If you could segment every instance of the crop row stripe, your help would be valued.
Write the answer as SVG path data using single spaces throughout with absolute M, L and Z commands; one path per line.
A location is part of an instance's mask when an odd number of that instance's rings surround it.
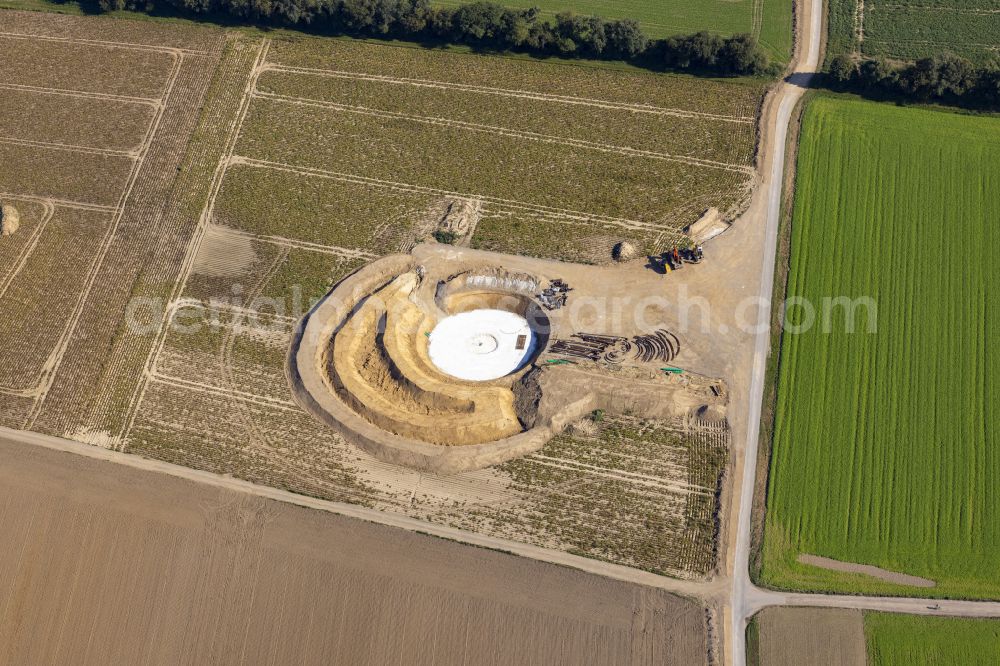
M 423 79 L 394 77 L 335 70 L 317 69 L 268 64 L 265 71 L 316 75 L 320 76 L 443 89 L 450 89 L 551 102 L 589 106 L 600 108 L 685 118 L 702 118 L 727 122 L 751 124 L 755 122 L 754 117 L 736 116 L 628 103 L 573 96 L 544 93 L 514 89 L 508 89 Z
M 163 374 L 154 374 L 149 377 L 150 382 L 159 383 L 189 390 L 251 403 L 284 411 L 300 413 L 300 409 L 294 402 L 274 399 L 247 392 L 230 390 L 199 382 L 195 382 Z
M 283 171 L 290 173 L 320 177 L 358 184 L 374 186 L 401 191 L 478 200 L 499 205 L 506 208 L 526 210 L 577 221 L 602 223 L 625 228 L 661 232 L 667 230 L 658 225 L 624 218 L 606 217 L 572 210 L 562 209 L 495 197 L 464 193 L 392 181 L 381 180 L 353 174 L 330 171 L 308 167 L 256 159 L 243 156 L 234 156 L 230 161 L 230 165 L 239 165 Z
M 125 151 L 92 147 L 70 144 L 22 139 L 0 136 L 0 144 L 16 145 L 50 149 L 63 151 L 114 157 L 120 157 L 128 159 L 136 159 L 139 155 L 135 152 Z
M 298 105 L 308 106 L 389 119 L 398 119 L 445 127 L 452 127 L 472 131 L 587 149 L 627 156 L 671 161 L 699 167 L 711 168 L 748 174 L 754 173 L 752 167 L 665 153 L 562 137 L 527 131 L 442 118 L 407 114 L 324 101 L 312 100 L 270 93 L 256 92 L 254 97 Z
M 213 55 L 208 51 L 183 48 L 151 45 L 147 44 L 78 38 L 0 31 L 0 37 L 35 41 L 41 40 L 74 44 L 100 46 L 133 50 L 154 52 L 172 55 L 202 56 Z
M 112 206 L 104 205 L 45 197 L 0 191 L 0 200 L 5 199 L 18 199 L 45 204 L 49 204 L 60 207 L 98 212 L 112 213 L 116 213 L 119 208 Z
M 29 85 L 0 82 L 0 90 L 14 90 L 44 94 L 65 96 L 101 100 L 150 105 L 155 109 L 159 109 L 162 105 L 161 99 L 129 96 L 66 89 L 43 87 Z
M 338 256 L 351 259 L 364 259 L 373 260 L 380 256 L 374 253 L 352 248 L 314 243 L 280 236 L 255 234 L 213 223 L 209 223 L 210 233 L 216 233 L 258 241 L 284 247 Z

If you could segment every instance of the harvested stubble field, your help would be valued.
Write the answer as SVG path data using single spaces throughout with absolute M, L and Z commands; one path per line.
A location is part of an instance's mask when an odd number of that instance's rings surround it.
M 50 208 L 74 221 L 101 219 L 103 226 L 67 249 L 41 233 L 29 256 L 49 267 L 37 284 L 59 291 L 58 302 L 25 292 L 23 302 L 66 317 L 49 328 L 54 338 L 17 361 L 35 368 L 30 398 L 7 390 L 0 404 L 0 422 L 205 469 L 307 494 L 368 506 L 686 577 L 702 577 L 714 567 L 714 498 L 728 447 L 727 430 L 679 423 L 641 425 L 634 434 L 561 440 L 558 453 L 514 467 L 440 478 L 381 463 L 362 453 L 293 405 L 282 369 L 289 334 L 300 313 L 333 283 L 375 256 L 407 249 L 431 231 L 454 194 L 439 185 L 472 184 L 484 191 L 463 193 L 486 198 L 474 245 L 596 262 L 623 238 L 650 249 L 671 239 L 706 206 L 739 206 L 751 183 L 756 113 L 763 84 L 727 83 L 334 40 L 275 42 L 249 35 L 202 29 L 111 20 L 3 12 L 10 31 L 64 38 L 37 42 L 63 47 L 121 38 L 132 45 L 77 52 L 75 58 L 91 61 L 77 80 L 68 77 L 65 63 L 40 58 L 38 78 L 61 89 L 37 92 L 5 80 L 39 116 L 29 123 L 12 120 L 9 127 L 46 143 L 75 142 L 105 152 L 132 149 L 137 129 L 130 113 L 118 133 L 96 127 L 90 116 L 62 129 L 61 111 L 41 100 L 57 93 L 95 114 L 153 108 L 135 156 L 93 155 L 50 145 L 0 144 L 24 151 L 26 161 L 59 150 L 72 158 L 47 166 L 52 183 L 74 184 L 73 177 L 101 177 L 109 188 L 98 211 L 87 209 L 99 188 L 74 185 L 57 204 L 20 199 L 26 225 L 0 251 L 17 257 Z M 380 136 L 381 160 L 341 159 L 344 147 L 328 132 L 371 117 L 322 105 L 345 101 L 381 113 L 404 113 L 393 140 L 447 142 L 448 149 L 420 159 L 412 145 L 399 145 L 415 162 L 405 163 Z M 624 178 L 598 197 L 577 184 L 551 200 L 525 173 L 591 168 L 597 154 Z M 167 305 L 165 322 L 208 323 L 188 332 L 164 328 L 158 312 L 133 322 L 150 324 L 154 333 L 126 326 L 127 306 L 137 298 Z M 272 312 L 266 332 L 239 317 L 259 299 L 275 299 L 290 310 Z M 117 48 L 138 54 L 135 82 L 110 84 L 121 58 L 100 59 Z M 79 157 L 114 157 L 131 165 L 120 180 L 102 166 L 73 167 Z M 447 96 L 450 116 L 428 120 L 427 85 Z M 0 164 L 0 193 L 36 193 L 42 178 L 8 186 Z M 488 197 L 514 192 L 505 174 L 524 184 L 527 202 Z M 292 162 L 289 167 L 263 163 L 254 144 Z M 81 271 L 82 282 L 65 289 L 63 263 Z M 625 200 L 636 219 L 613 218 L 608 212 Z M 297 101 L 266 99 L 287 82 Z M 421 82 L 396 82 L 391 70 L 403 66 Z M 572 506 L 581 526 L 566 524 L 557 507 Z M 599 137 L 600 117 L 621 126 Z M 589 447 L 601 447 L 610 462 L 598 464 Z M 506 155 L 484 153 L 479 139 L 504 150 Z M 156 95 L 156 105 L 117 97 Z M 480 112 L 490 131 L 468 128 Z M 390 183 L 372 178 L 394 164 Z M 299 128 L 322 128 L 308 143 Z M 320 64 L 322 73 L 289 69 Z M 351 85 L 346 99 L 332 81 Z M 281 118 L 279 126 L 267 127 L 266 114 Z M 348 77 L 328 76 L 332 67 L 343 68 Z M 564 122 L 546 119 L 546 106 Z M 55 216 L 49 235 L 61 229 Z
M 236 391 L 292 407 L 287 391 L 282 390 L 284 363 L 294 324 L 292 320 L 261 316 L 248 321 L 238 312 L 221 308 L 213 310 L 197 303 L 180 306 L 172 315 L 173 330 L 167 336 L 153 371 L 158 378 L 188 382 L 196 389 L 213 389 L 219 391 Z M 196 335 L 180 331 L 193 326 L 201 328 Z
M 418 227 L 442 198 L 431 194 L 390 189 L 371 184 L 316 176 L 304 176 L 293 169 L 279 169 L 237 164 L 229 168 L 217 201 L 215 220 L 218 224 L 259 237 L 278 237 L 322 246 L 342 248 L 379 255 L 390 254 L 408 249 L 415 243 Z
M 494 664 L 705 664 L 708 644 L 704 608 L 663 592 L 525 559 L 263 499 L 179 478 L 0 440 L 0 520 L 0 660 L 6 663 L 147 664 L 209 663 Z
M 126 156 L 55 147 L 4 142 L 0 138 L 0 191 L 81 204 L 85 206 L 102 206 L 113 210 L 121 198 L 134 166 L 134 160 Z
M 221 192 L 215 219 L 234 228 L 265 235 L 305 236 L 311 242 L 383 253 L 412 241 L 412 228 L 427 232 L 427 212 L 450 196 L 481 200 L 486 226 L 471 242 L 476 247 L 585 261 L 607 261 L 611 245 L 625 238 L 650 251 L 676 241 L 681 229 L 711 205 L 734 214 L 746 203 L 753 180 L 756 114 L 765 88 L 760 84 L 709 81 L 512 58 L 501 58 L 341 40 L 274 41 L 269 50 Z M 359 238 L 355 216 L 378 221 L 379 235 Z M 261 229 L 287 209 L 290 213 L 277 234 Z M 518 233 L 501 234 L 502 224 L 519 225 Z M 368 213 L 360 196 L 372 199 L 375 209 Z
M 17 357 L 3 365 L 8 394 L 22 397 L 5 402 L 4 423 L 67 437 L 88 427 L 87 414 L 102 396 L 101 377 L 116 385 L 136 382 L 137 372 L 107 375 L 123 355 L 111 350 L 126 329 L 125 308 L 131 297 L 170 290 L 179 273 L 186 239 L 172 212 L 189 194 L 189 189 L 174 190 L 175 178 L 187 176 L 180 167 L 203 96 L 224 45 L 222 31 L 206 28 L 4 11 L 0 76 L 5 102 L 0 113 L 0 192 L 28 212 L 28 224 L 4 242 L 18 258 L 18 270 L 5 280 L 2 304 L 6 353 Z M 30 207 L 38 205 L 51 211 L 51 220 L 33 227 Z M 205 201 L 202 197 L 189 222 L 192 228 Z M 152 341 L 146 339 L 142 360 L 149 354 Z
M 0 290 L 6 290 L 9 284 L 13 279 L 22 263 L 29 254 L 37 236 L 44 224 L 51 216 L 54 208 L 39 201 L 11 198 L 3 202 L 14 206 L 18 210 L 20 218 L 20 229 L 15 235 L 4 238 L 4 242 L 0 244 Z
M 159 100 L 163 95 L 177 58 L 174 53 L 160 50 L 63 41 L 40 38 L 32 34 L 26 36 L 0 35 L 0 52 L 4 52 L 4 59 L 0 63 L 0 79 L 4 84 L 97 94 L 103 96 L 115 96 Z
M 933 666 L 951 664 L 966 666 L 990 666 L 1000 663 L 1000 620 L 915 616 L 884 613 L 865 613 L 864 626 L 868 649 L 868 663 L 872 666 Z
M 845 52 L 854 52 L 869 56 L 883 56 L 895 59 L 911 60 L 944 52 L 951 52 L 968 58 L 977 64 L 1000 63 L 1000 4 L 995 0 L 900 0 L 888 3 L 876 3 L 859 0 L 832 0 L 830 12 L 830 56 Z
M 282 238 L 268 239 L 233 232 L 228 228 L 213 225 L 207 229 L 191 273 L 186 281 L 184 297 L 205 303 L 220 299 L 225 303 L 262 312 L 299 318 L 338 281 L 368 261 L 366 257 L 339 254 L 328 249 L 294 245 Z
M 495 533 L 522 540 L 527 532 L 532 539 L 588 556 L 669 574 L 705 574 L 714 566 L 716 502 L 729 452 L 728 428 L 723 425 L 698 424 L 694 433 L 687 431 L 682 424 L 635 420 L 625 416 L 585 421 L 548 443 L 543 451 L 499 466 L 513 481 L 514 488 L 533 500 L 518 507 L 487 507 L 471 510 L 471 524 L 482 519 Z
M 140 148 L 156 109 L 148 103 L 99 99 L 47 92 L 9 89 L 3 91 L 3 102 L 0 106 L 0 137 L 17 140 L 55 143 L 78 147 L 120 151 L 134 151 Z
M 818 98 L 806 109 L 799 157 L 788 295 L 812 302 L 821 318 L 806 332 L 783 337 L 764 550 L 763 580 L 771 585 L 801 589 L 997 598 L 996 555 L 1000 542 L 1000 496 L 994 490 L 1000 470 L 997 435 L 998 329 L 991 324 L 1000 313 L 999 265 L 994 248 L 1000 240 L 1000 120 L 924 110 L 906 109 L 827 96 Z M 800 552 L 869 565 L 931 579 L 937 586 L 918 590 L 861 576 L 824 570 L 795 562 Z M 858 309 L 853 333 L 848 333 L 844 308 L 834 309 L 826 333 L 821 319 L 824 297 L 873 298 L 878 315 Z M 791 324 L 801 323 L 801 309 L 794 309 Z
M 4 341 L 0 353 L 0 388 L 10 391 L 30 391 L 39 385 L 42 375 L 82 293 L 103 236 L 111 220 L 109 213 L 56 207 L 49 218 L 42 221 L 44 227 L 35 238 L 30 237 L 31 227 L 22 230 L 32 247 L 25 247 L 20 260 L 8 269 L 8 276 L 0 285 L 0 336 Z

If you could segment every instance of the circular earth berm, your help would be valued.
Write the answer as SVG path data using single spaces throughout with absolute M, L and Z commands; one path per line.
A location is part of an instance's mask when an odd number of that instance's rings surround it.
M 443 256 L 418 265 L 411 255 L 392 255 L 369 264 L 339 283 L 300 325 L 291 347 L 288 370 L 293 393 L 305 409 L 366 451 L 383 460 L 439 473 L 478 469 L 537 451 L 554 433 L 547 424 L 525 426 L 535 402 L 518 397 L 525 375 L 533 369 L 533 360 L 548 343 L 549 319 L 534 300 L 542 279 L 479 263 L 463 266 Z
M 432 363 L 445 374 L 459 379 L 473 381 L 489 381 L 509 375 L 524 366 L 530 359 L 536 347 L 535 335 L 525 318 L 513 312 L 495 309 L 478 309 L 443 318 L 429 334 L 429 356 Z

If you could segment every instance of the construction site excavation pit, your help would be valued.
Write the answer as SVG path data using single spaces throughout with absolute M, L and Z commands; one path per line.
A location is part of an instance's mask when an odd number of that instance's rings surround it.
M 605 330 L 579 331 L 572 315 L 572 299 L 599 297 L 606 282 L 594 278 L 595 268 L 432 245 L 417 245 L 409 254 L 390 255 L 373 261 L 340 281 L 299 323 L 288 351 L 287 375 L 294 398 L 301 407 L 369 455 L 389 463 L 445 475 L 481 469 L 536 452 L 566 427 L 598 411 L 654 419 L 697 419 L 706 412 L 723 417 L 728 397 L 724 383 L 710 377 L 663 366 L 683 362 L 674 358 L 686 344 L 669 330 L 644 330 L 625 338 Z
M 440 321 L 429 334 L 429 356 L 432 363 L 440 370 L 450 376 L 467 381 L 487 381 L 501 378 L 522 368 L 530 359 L 536 347 L 536 337 L 527 320 L 514 312 L 494 309 L 478 309 L 449 316 Z

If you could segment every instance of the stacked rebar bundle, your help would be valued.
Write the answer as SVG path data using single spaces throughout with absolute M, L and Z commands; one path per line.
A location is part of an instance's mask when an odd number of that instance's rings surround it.
M 576 357 L 596 361 L 602 359 L 608 347 L 622 341 L 627 343 L 627 339 L 614 336 L 608 336 L 585 334 L 574 334 L 571 340 L 558 340 L 552 345 L 551 352 L 559 355 Z
M 602 360 L 608 363 L 619 364 L 631 358 L 643 363 L 672 361 L 680 351 L 680 342 L 676 335 L 666 329 L 661 329 L 651 334 L 634 337 L 630 340 L 626 337 L 581 333 L 573 334 L 571 340 L 558 340 L 553 343 L 550 351 L 554 354 L 579 358 L 595 361 Z
M 671 362 L 680 351 L 680 344 L 676 335 L 665 329 L 661 329 L 652 334 L 634 337 L 632 341 L 636 349 L 636 359 L 645 363 L 654 361 L 663 362 Z

